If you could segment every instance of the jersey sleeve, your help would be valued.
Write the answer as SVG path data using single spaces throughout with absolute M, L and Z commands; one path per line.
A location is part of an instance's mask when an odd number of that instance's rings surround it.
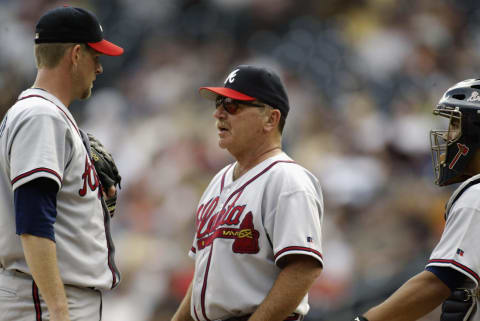
M 46 178 L 38 178 L 20 186 L 15 190 L 14 195 L 16 226 L 16 232 L 18 235 L 27 234 L 34 235 L 39 237 L 48 238 L 55 242 L 55 236 L 54 225 L 57 214 L 56 205 L 58 186 L 54 181 Z
M 440 240 L 431 255 L 427 267 L 431 266 L 448 267 L 460 272 L 466 276 L 477 286 L 479 285 L 480 249 L 477 244 L 478 232 L 480 225 L 480 213 L 477 209 L 462 207 L 450 212 L 447 219 L 446 225 Z
M 426 270 L 432 273 L 449 287 L 450 290 L 452 291 L 463 286 L 467 277 L 462 273 L 454 269 L 446 267 L 432 266 L 426 266 Z
M 18 123 L 15 127 L 9 143 L 11 147 L 9 156 L 10 164 L 10 179 L 14 190 L 19 186 L 39 177 L 43 177 L 53 179 L 61 188 L 64 169 L 68 161 L 71 148 L 66 143 L 69 132 L 66 123 L 60 118 L 53 114 L 44 113 L 27 117 Z
M 323 213 L 323 204 L 319 196 L 305 190 L 300 190 L 279 195 L 278 204 L 276 210 L 270 213 L 270 219 L 274 224 L 269 224 L 271 231 L 267 232 L 271 235 L 275 262 L 278 263 L 279 259 L 287 255 L 296 254 L 307 255 L 311 256 L 320 262 L 323 267 L 322 244 L 321 221 Z

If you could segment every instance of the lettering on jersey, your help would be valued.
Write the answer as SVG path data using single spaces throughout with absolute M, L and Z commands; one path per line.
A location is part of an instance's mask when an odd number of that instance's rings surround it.
M 253 213 L 249 211 L 241 221 L 241 217 L 247 205 L 237 205 L 235 204 L 241 194 L 241 191 L 234 199 L 231 204 L 225 204 L 222 209 L 215 212 L 219 201 L 219 197 L 212 198 L 205 204 L 200 205 L 197 214 L 197 249 L 201 250 L 212 244 L 214 240 L 218 238 L 227 239 L 234 239 L 232 246 L 232 251 L 236 253 L 251 254 L 258 253 L 259 249 L 258 241 L 260 234 L 255 228 L 253 222 Z
M 450 164 L 449 167 L 449 169 L 453 169 L 453 168 L 458 161 L 459 159 L 462 155 L 465 156 L 468 154 L 469 150 L 468 146 L 467 146 L 463 144 L 457 143 L 458 151 L 454 158 Z
M 6 126 L 7 117 L 6 115 L 0 125 L 0 137 L 2 137 Z
M 202 204 L 197 211 L 197 218 L 196 223 L 198 232 L 205 224 L 205 223 L 211 216 L 214 211 L 215 210 L 219 200 L 219 199 L 218 195 L 217 197 L 213 199 L 213 198 L 209 200 L 206 204 Z
M 82 175 L 83 183 L 83 187 L 79 191 L 79 195 L 83 197 L 84 195 L 85 197 L 87 190 L 87 186 L 91 191 L 95 191 L 98 187 L 98 196 L 100 199 L 101 195 L 101 192 L 99 186 L 99 180 L 96 172 L 95 169 L 88 156 L 86 156 L 84 173 Z
M 211 233 L 219 226 L 225 224 L 233 225 L 239 223 L 239 218 L 243 212 L 244 206 L 237 207 L 235 204 L 238 199 L 242 193 L 240 191 L 230 204 L 227 201 L 220 210 L 216 210 L 219 202 L 219 198 L 218 196 L 207 202 L 205 206 L 201 205 L 197 213 L 197 238 L 199 239 Z
M 254 228 L 253 221 L 253 216 L 252 212 L 248 212 L 245 216 L 240 225 L 239 228 L 227 228 L 229 227 L 215 229 L 212 233 L 205 237 L 197 240 L 197 247 L 199 251 L 211 245 L 215 239 L 219 238 L 226 239 L 234 239 L 232 246 L 232 250 L 234 253 L 247 254 L 254 254 L 259 252 L 259 245 L 258 241 L 260 233 Z

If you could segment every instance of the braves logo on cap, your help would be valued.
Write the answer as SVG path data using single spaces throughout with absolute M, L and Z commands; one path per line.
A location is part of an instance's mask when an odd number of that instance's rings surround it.
M 472 102 L 480 101 L 480 96 L 478 92 L 477 91 L 473 91 L 475 92 L 472 92 L 471 96 L 467 99 L 467 101 Z
M 241 69 L 236 69 L 230 73 L 226 79 L 224 83 L 225 85 L 227 82 L 232 83 L 235 81 L 235 77 L 237 74 L 237 72 Z

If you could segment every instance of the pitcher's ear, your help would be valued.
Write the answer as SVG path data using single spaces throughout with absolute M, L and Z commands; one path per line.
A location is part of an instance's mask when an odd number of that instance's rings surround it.
M 82 45 L 80 44 L 75 44 L 70 50 L 68 53 L 70 56 L 72 64 L 76 66 L 77 65 L 80 58 L 81 53 L 82 49 Z

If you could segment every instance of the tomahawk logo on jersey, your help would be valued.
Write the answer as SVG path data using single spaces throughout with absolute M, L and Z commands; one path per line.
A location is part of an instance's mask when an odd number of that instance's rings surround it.
M 240 220 L 244 212 L 247 205 L 236 205 L 235 202 L 241 194 L 239 191 L 237 198 L 232 198 L 232 204 L 226 203 L 222 209 L 218 211 L 218 204 L 219 196 L 209 200 L 206 204 L 201 204 L 197 212 L 197 248 L 200 250 L 210 245 L 216 238 L 230 239 L 234 240 L 232 247 L 233 252 L 238 253 L 257 253 L 259 249 L 258 241 L 260 233 L 255 228 L 253 222 L 253 215 L 251 211 L 249 212 Z

